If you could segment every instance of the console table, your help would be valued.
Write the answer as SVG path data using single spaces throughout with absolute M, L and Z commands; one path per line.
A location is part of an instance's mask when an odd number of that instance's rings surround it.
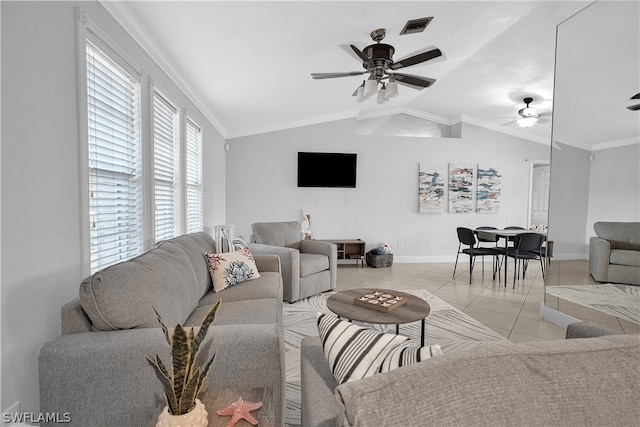
M 337 260 L 355 260 L 356 264 L 360 262 L 362 267 L 364 267 L 365 253 L 365 248 L 366 242 L 360 239 L 324 239 L 323 241 L 333 243 L 337 245 Z

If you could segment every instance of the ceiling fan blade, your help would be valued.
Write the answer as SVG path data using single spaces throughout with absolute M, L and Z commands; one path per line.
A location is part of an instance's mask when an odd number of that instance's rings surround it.
M 436 79 L 429 78 L 411 75 L 398 73 L 392 73 L 398 83 L 420 90 L 424 88 L 428 87 L 435 83 Z
M 357 47 L 355 45 L 351 44 L 350 46 L 351 48 L 362 61 L 365 62 L 368 60 L 367 56 Z
M 320 79 L 335 78 L 355 76 L 364 74 L 368 72 L 369 71 L 363 71 L 344 72 L 324 73 L 311 73 L 311 76 L 315 79 Z
M 636 111 L 640 110 L 640 104 L 636 104 L 636 105 L 627 106 L 628 109 L 632 111 Z M 633 100 L 640 99 L 640 93 L 638 93 L 629 99 Z
M 389 68 L 394 70 L 397 69 L 411 66 L 431 60 L 438 58 L 445 59 L 444 54 L 438 49 L 432 46 L 420 53 L 414 55 L 400 60 L 391 65 Z

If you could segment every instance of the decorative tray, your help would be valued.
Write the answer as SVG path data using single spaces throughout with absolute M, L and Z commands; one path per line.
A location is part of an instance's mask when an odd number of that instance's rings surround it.
M 407 299 L 404 297 L 398 296 L 391 293 L 376 291 L 370 291 L 354 298 L 354 304 L 381 312 L 388 312 L 406 303 Z

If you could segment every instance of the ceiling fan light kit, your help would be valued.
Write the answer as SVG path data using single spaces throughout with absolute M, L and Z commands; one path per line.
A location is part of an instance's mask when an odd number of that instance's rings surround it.
M 528 97 L 523 99 L 524 103 L 527 104 L 525 108 L 519 110 L 518 113 L 520 117 L 516 121 L 521 127 L 526 128 L 533 126 L 538 120 L 540 116 L 537 112 L 536 108 L 528 106 L 533 100 L 533 98 Z
M 346 77 L 365 74 L 369 74 L 369 78 L 353 93 L 357 102 L 364 103 L 377 93 L 376 101 L 381 104 L 387 103 L 389 99 L 399 96 L 398 83 L 417 90 L 421 90 L 432 85 L 437 80 L 429 78 L 395 72 L 395 70 L 438 59 L 444 59 L 444 55 L 439 49 L 432 47 L 426 49 L 419 53 L 395 62 L 393 61 L 394 47 L 380 42 L 385 38 L 386 29 L 378 29 L 371 32 L 370 36 L 375 43 L 365 47 L 362 51 L 354 45 L 349 46 L 361 61 L 365 71 L 361 71 L 326 73 L 312 73 L 311 76 L 315 79 L 320 79 Z M 425 27 L 432 18 L 428 18 L 427 23 L 422 23 Z

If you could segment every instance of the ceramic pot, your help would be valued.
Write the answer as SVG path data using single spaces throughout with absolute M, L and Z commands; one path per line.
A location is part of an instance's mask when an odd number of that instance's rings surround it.
M 189 412 L 182 415 L 173 415 L 169 413 L 167 405 L 164 407 L 158 418 L 156 425 L 156 427 L 207 427 L 208 423 L 208 414 L 203 403 L 198 399 L 196 399 L 195 407 Z

